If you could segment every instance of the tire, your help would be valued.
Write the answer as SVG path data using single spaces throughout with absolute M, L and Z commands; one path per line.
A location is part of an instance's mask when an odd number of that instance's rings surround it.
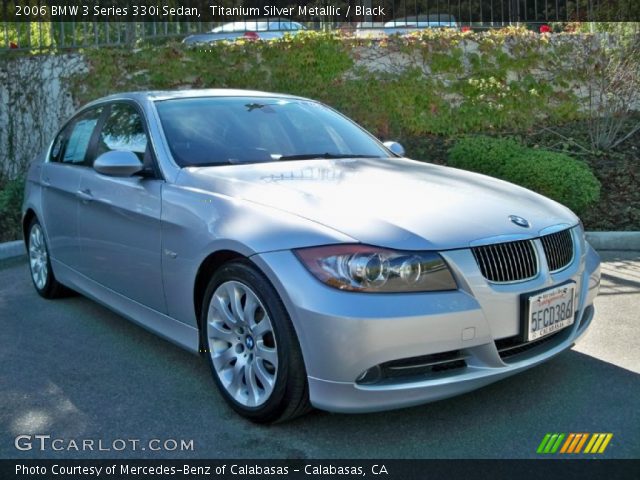
M 57 281 L 52 270 L 49 252 L 44 231 L 38 220 L 34 218 L 29 225 L 27 239 L 26 239 L 30 273 L 33 284 L 39 295 L 47 299 L 53 299 L 61 297 L 65 295 L 66 291 L 65 287 Z
M 212 277 L 205 292 L 201 317 L 204 349 L 215 381 L 222 395 L 231 407 L 241 415 L 257 423 L 273 423 L 292 419 L 310 410 L 306 373 L 299 344 L 289 316 L 275 289 L 264 275 L 249 260 L 234 260 L 220 267 Z

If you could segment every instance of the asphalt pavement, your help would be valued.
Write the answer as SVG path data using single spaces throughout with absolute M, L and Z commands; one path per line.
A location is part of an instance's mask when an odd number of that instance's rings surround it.
M 538 367 L 466 395 L 409 409 L 367 415 L 340 415 L 316 411 L 292 422 L 273 426 L 256 426 L 233 413 L 216 391 L 205 361 L 159 338 L 92 301 L 78 295 L 50 302 L 40 298 L 32 287 L 25 258 L 0 262 L 0 458 L 311 458 L 534 458 L 537 446 L 547 432 L 612 432 L 613 438 L 601 458 L 640 458 L 640 252 L 605 252 L 603 256 L 603 284 L 596 303 L 597 315 L 586 337 L 571 350 Z M 15 437 L 27 434 L 18 442 L 23 451 L 15 447 Z M 94 441 L 92 450 L 82 445 L 87 440 Z M 41 441 L 33 435 L 50 435 Z

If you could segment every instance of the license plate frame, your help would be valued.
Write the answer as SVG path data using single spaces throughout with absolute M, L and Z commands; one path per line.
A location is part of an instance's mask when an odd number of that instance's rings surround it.
M 564 283 L 532 292 L 521 294 L 521 337 L 524 342 L 529 342 L 536 341 L 560 331 L 574 324 L 576 316 L 577 306 L 576 289 L 577 285 L 575 281 L 569 281 Z M 566 289 L 564 296 L 566 302 L 571 302 L 571 313 L 560 322 L 556 322 L 546 327 L 544 326 L 537 328 L 532 332 L 531 328 L 532 324 L 532 307 L 538 299 L 553 303 L 555 308 L 557 304 L 562 311 L 561 302 L 553 301 L 553 296 L 561 294 Z M 544 317 L 538 321 L 544 322 Z M 569 292 L 570 296 L 566 298 Z M 569 307 L 565 306 L 565 310 Z

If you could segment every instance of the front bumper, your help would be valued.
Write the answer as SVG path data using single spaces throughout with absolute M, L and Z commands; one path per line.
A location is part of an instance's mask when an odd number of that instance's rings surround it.
M 552 274 L 543 270 L 537 277 L 529 281 L 506 285 L 490 284 L 482 276 L 470 250 L 457 250 L 442 253 L 458 281 L 459 289 L 455 291 L 405 294 L 368 294 L 340 291 L 323 285 L 310 274 L 290 251 L 269 252 L 252 257 L 276 287 L 290 315 L 298 336 L 307 371 L 311 404 L 318 408 L 338 412 L 367 412 L 412 406 L 460 394 L 486 385 L 541 363 L 569 348 L 587 329 L 594 316 L 593 300 L 597 294 L 600 281 L 599 257 L 587 243 L 575 241 L 578 249 L 571 264 L 562 271 Z M 509 356 L 500 353 L 496 341 L 518 336 L 520 327 L 520 294 L 539 290 L 569 281 L 576 282 L 578 305 L 575 323 L 534 346 L 513 350 Z M 371 367 L 389 362 L 454 351 L 465 357 L 465 365 L 433 374 L 391 378 L 375 384 L 362 384 L 355 381 Z

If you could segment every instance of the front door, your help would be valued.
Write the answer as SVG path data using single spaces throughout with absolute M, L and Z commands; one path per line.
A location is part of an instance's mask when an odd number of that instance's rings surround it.
M 90 168 L 82 176 L 80 190 L 82 196 L 78 209 L 78 231 L 81 243 L 82 273 L 100 284 L 137 302 L 162 313 L 166 312 L 161 270 L 161 194 L 163 182 L 153 172 L 153 168 L 147 168 L 143 173 L 127 177 L 116 177 L 103 175 Z M 115 150 L 126 150 L 136 153 L 142 162 L 150 166 L 153 161 L 143 116 L 132 103 L 113 103 L 99 132 L 92 156 L 96 158 L 103 153 Z

